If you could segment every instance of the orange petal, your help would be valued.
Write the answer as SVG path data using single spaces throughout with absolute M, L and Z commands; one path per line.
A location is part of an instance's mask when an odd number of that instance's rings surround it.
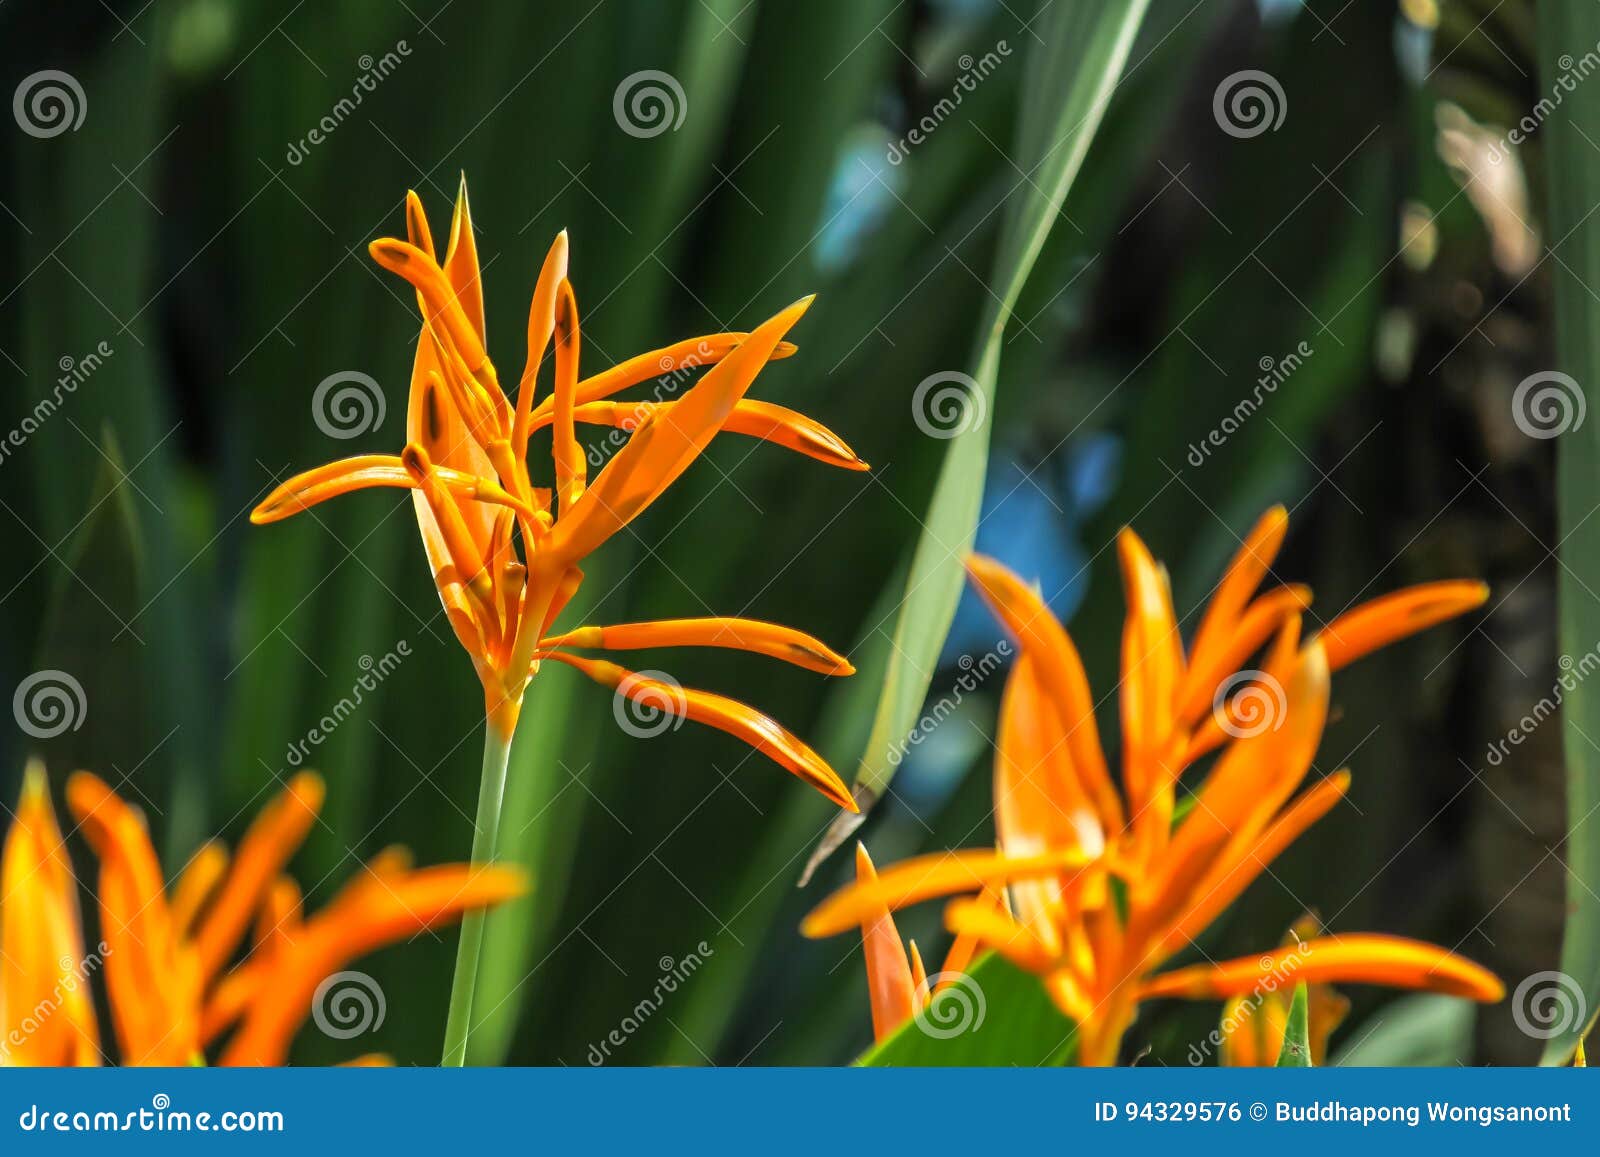
M 1196 651 L 1178 693 L 1180 723 L 1191 727 L 1210 711 L 1217 691 L 1227 677 L 1242 667 L 1281 627 L 1288 617 L 1309 607 L 1311 600 L 1310 587 L 1298 584 L 1278 588 L 1257 599 L 1235 623 L 1232 631 L 1205 652 Z
M 1143 542 L 1127 527 L 1118 535 L 1118 553 L 1127 608 L 1122 644 L 1120 704 L 1123 725 L 1124 785 L 1136 824 L 1163 835 L 1170 826 L 1173 786 L 1181 769 L 1172 750 L 1175 698 L 1184 668 L 1181 641 L 1166 579 Z
M 1251 840 L 1298 788 L 1314 757 L 1326 720 L 1329 686 L 1327 665 L 1320 647 L 1315 642 L 1302 651 L 1286 686 L 1268 670 L 1247 691 L 1258 699 L 1259 711 L 1249 732 L 1242 732 L 1227 748 L 1198 792 L 1198 804 L 1172 836 L 1160 873 L 1138 884 L 1142 907 L 1159 908 L 1155 893 L 1166 893 L 1169 899 L 1186 890 L 1212 866 L 1217 852 L 1232 839 Z
M 68 781 L 68 803 L 101 862 L 98 893 L 101 907 L 101 933 L 107 948 L 105 964 L 106 982 L 120 1047 L 120 1060 L 127 1065 L 187 1065 L 199 1048 L 200 976 L 195 955 L 179 946 L 163 888 L 162 872 L 141 818 L 94 775 L 78 771 Z
M 432 260 L 436 255 L 431 232 L 421 200 L 415 190 L 407 190 L 405 208 L 408 241 Z
M 1367 602 L 1335 618 L 1318 635 L 1327 651 L 1330 670 L 1337 670 L 1378 649 L 1480 606 L 1486 601 L 1489 591 L 1487 585 L 1475 580 L 1447 580 L 1409 587 Z
M 252 511 L 251 522 L 260 525 L 282 520 L 336 496 L 366 488 L 414 489 L 419 484 L 406 469 L 401 458 L 393 455 L 363 455 L 335 461 L 294 476 L 276 488 Z M 452 469 L 435 466 L 441 481 L 459 500 L 484 502 L 510 508 L 531 518 L 533 513 L 528 506 L 506 492 L 492 478 L 472 476 Z
M 822 902 L 802 921 L 801 932 L 810 939 L 834 935 L 856 926 L 881 904 L 893 910 L 933 898 L 965 892 L 978 892 L 988 885 L 1072 872 L 1089 862 L 1080 850 L 1056 851 L 1029 857 L 1013 857 L 986 848 L 929 854 L 902 861 L 879 873 L 875 884 L 846 886 Z
M 824 463 L 855 471 L 866 471 L 870 467 L 832 430 L 801 413 L 781 406 L 746 398 L 740 400 L 724 424 L 721 432 L 745 435 L 761 439 L 805 455 Z M 630 430 L 656 417 L 670 402 L 601 402 L 583 404 L 574 411 L 575 420 Z M 536 429 L 548 419 L 536 416 L 533 423 Z
M 905 948 L 887 906 L 879 905 L 860 923 L 869 989 L 874 1039 L 880 1042 L 913 1016 L 917 1005 L 916 984 Z M 869 884 L 877 878 L 872 862 L 863 844 L 857 843 L 856 878 L 858 883 Z
M 1183 899 L 1174 899 L 1168 911 L 1182 911 L 1176 925 L 1166 934 L 1146 966 L 1153 966 L 1195 940 L 1279 855 L 1344 797 L 1350 782 L 1350 772 L 1341 770 L 1318 782 L 1299 797 L 1270 823 L 1258 840 L 1239 840 L 1218 856 L 1217 862 L 1206 875 L 1194 882 Z
M 1018 660 L 1006 682 L 1001 701 L 994 772 L 995 825 L 1001 849 L 1009 856 L 1023 857 L 1077 848 L 1092 858 L 1104 850 L 1105 838 L 1099 815 L 1079 781 L 1054 712 L 1039 678 L 1037 657 L 1025 652 Z M 1014 882 L 1011 889 L 1020 921 L 1047 945 L 1059 945 L 1055 919 L 1061 903 L 1060 881 L 1053 877 Z
M 930 997 L 929 980 L 922 957 L 914 939 L 910 939 L 906 942 L 914 989 L 915 1000 L 918 1007 L 925 1007 Z
M 486 345 L 483 298 L 478 255 L 472 225 L 464 172 L 460 182 L 443 271 L 453 290 L 462 310 L 473 327 L 480 341 Z
M 298 882 L 285 874 L 273 883 L 258 911 L 255 930 L 255 951 L 269 957 L 277 948 L 291 946 L 301 924 L 303 898 Z
M 578 383 L 576 398 L 579 405 L 597 402 L 629 388 L 669 374 L 686 375 L 692 370 L 717 364 L 752 335 L 740 332 L 730 332 L 689 339 L 633 357 L 611 368 Z M 781 340 L 774 347 L 767 360 L 778 360 L 791 356 L 798 348 L 791 343 Z M 552 403 L 548 398 L 534 412 L 548 412 Z M 660 392 L 676 393 L 682 381 Z M 663 404 L 659 397 L 655 402 L 642 404 Z
M 585 452 L 576 439 L 573 414 L 580 353 L 580 330 L 576 303 L 570 282 L 564 279 L 558 287 L 555 312 L 555 364 L 553 454 L 559 515 L 565 516 L 582 495 L 587 480 L 587 460 Z
M 1100 813 L 1101 825 L 1108 833 L 1119 833 L 1123 826 L 1122 804 L 1111 782 L 1099 737 L 1087 678 L 1075 645 L 1036 591 L 996 560 L 975 553 L 967 557 L 966 567 L 978 591 L 1025 652 L 1034 656 L 1041 682 L 1048 693 L 1076 771 Z
M 1256 592 L 1280 549 L 1287 530 L 1288 516 L 1283 506 L 1277 504 L 1265 513 L 1246 537 L 1220 580 L 1196 631 L 1191 648 L 1194 663 L 1199 664 L 1208 659 L 1213 650 L 1226 644 L 1227 639 L 1233 634 L 1236 622 Z
M 0 854 L 0 1064 L 38 1066 L 99 1065 L 98 1031 L 87 976 L 100 965 L 100 957 L 85 957 L 70 857 L 56 820 L 42 763 L 31 759 L 24 775 L 22 795 Z
M 544 647 L 574 647 L 616 650 L 686 646 L 727 648 L 765 655 L 827 675 L 853 675 L 854 667 L 843 657 L 812 636 L 792 628 L 756 620 L 731 617 L 712 617 L 655 621 L 607 626 L 585 626 L 541 642 Z
M 341 891 L 328 908 L 307 920 L 292 945 L 274 954 L 270 985 L 263 986 L 222 1055 L 223 1065 L 276 1065 L 284 1062 L 292 1036 L 310 1013 L 318 985 L 351 961 L 378 948 L 458 918 L 465 912 L 489 907 L 519 895 L 527 889 L 523 874 L 503 866 L 446 865 L 407 873 L 364 874 Z
M 1287 1009 L 1276 993 L 1263 996 L 1234 997 L 1225 1004 L 1220 1025 L 1222 1040 L 1218 1060 L 1224 1067 L 1270 1067 L 1276 1064 L 1287 1029 Z
M 1261 681 L 1252 671 L 1244 672 L 1231 686 L 1224 682 L 1213 689 L 1212 709 L 1194 729 L 1183 762 L 1186 767 L 1227 742 L 1232 732 L 1252 730 L 1255 721 L 1245 715 L 1261 703 L 1254 692 L 1248 695 L 1242 693 Z M 1296 652 L 1300 642 L 1301 616 L 1296 611 L 1284 619 L 1259 669 L 1281 683 L 1297 661 Z
M 576 563 L 649 506 L 699 455 L 721 427 L 762 368 L 781 337 L 797 322 L 811 302 L 809 296 L 775 315 L 707 373 L 685 395 L 641 427 L 605 466 L 569 516 L 556 523 L 546 547 L 568 563 Z
M 493 371 L 481 338 L 457 299 L 453 285 L 434 259 L 417 247 L 394 238 L 383 238 L 369 243 L 369 253 L 378 264 L 409 281 L 425 302 L 428 327 L 439 335 L 461 359 L 466 371 L 474 376 L 492 377 Z
M 226 847 L 215 839 L 206 843 L 192 856 L 180 875 L 174 891 L 171 904 L 174 926 L 179 937 L 190 939 L 201 911 L 214 894 L 229 865 L 229 855 Z
M 1504 997 L 1504 984 L 1485 968 L 1438 945 L 1378 933 L 1321 937 L 1272 952 L 1217 964 L 1197 965 L 1156 976 L 1142 986 L 1139 998 L 1176 997 L 1203 999 L 1238 996 L 1261 990 L 1265 985 L 1290 986 L 1299 983 L 1364 983 L 1447 994 L 1492 1003 Z
M 941 972 L 945 979 L 941 980 L 939 988 L 952 983 L 955 975 L 966 973 L 980 947 L 980 942 L 976 934 L 969 932 L 957 932 L 944 961 Z M 1005 902 L 1005 885 L 992 884 L 985 887 L 978 898 L 977 903 L 991 907 L 1000 912 L 1009 916 Z
M 859 808 L 837 773 L 809 746 L 778 723 L 745 704 L 714 693 L 685 688 L 635 672 L 606 661 L 586 659 L 558 652 L 546 656 L 568 664 L 597 682 L 614 689 L 616 693 L 642 705 L 653 716 L 658 713 L 702 723 L 734 735 L 822 793 L 827 799 L 853 813 Z
M 215 976 L 231 956 L 286 863 L 302 844 L 321 807 L 325 792 L 321 778 L 312 772 L 301 772 L 261 811 L 241 841 L 229 873 L 203 919 L 194 940 L 204 978 Z
M 985 947 L 991 948 L 1019 968 L 1037 974 L 1046 973 L 1060 966 L 1059 955 L 1026 926 L 1014 920 L 998 907 L 980 900 L 956 899 L 948 904 L 945 911 L 946 929 L 959 936 L 972 937 Z
M 416 443 L 409 443 L 402 455 L 402 460 L 409 475 L 416 483 L 432 513 L 450 563 L 455 572 L 454 579 L 462 584 L 476 596 L 481 606 L 493 608 L 492 580 L 487 571 L 483 548 L 469 529 L 459 506 L 424 449 Z M 441 569 L 435 571 L 436 582 L 441 582 L 445 572 Z
M 555 329 L 555 308 L 558 286 L 566 280 L 568 268 L 568 235 L 563 229 L 555 238 L 544 260 L 531 301 L 527 327 L 527 352 L 525 366 L 519 383 L 512 442 L 512 449 L 518 461 L 525 460 L 529 436 L 532 429 L 531 420 L 538 370 Z

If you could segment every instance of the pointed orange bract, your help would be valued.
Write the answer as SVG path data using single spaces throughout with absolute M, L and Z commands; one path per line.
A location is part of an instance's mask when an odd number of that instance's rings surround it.
M 98 1028 L 88 988 L 88 974 L 101 964 L 101 953 L 85 954 L 69 855 L 55 817 L 42 765 L 35 761 L 26 770 L 22 796 L 0 855 L 0 1066 L 94 1066 L 100 1063 Z
M 415 870 L 397 849 L 380 855 L 322 911 L 302 919 L 300 889 L 281 870 L 303 841 L 324 797 L 320 779 L 303 772 L 261 811 L 232 857 L 215 841 L 201 846 L 168 893 L 142 817 L 96 776 L 80 771 L 67 782 L 67 803 L 101 864 L 97 884 L 103 945 L 84 953 L 68 855 L 54 817 L 42 767 L 31 764 L 0 863 L 0 1032 L 22 1044 L 0 1049 L 0 1065 L 97 1065 L 102 1057 L 89 986 L 102 971 L 120 1063 L 181 1066 L 204 1062 L 204 1049 L 237 1025 L 220 1058 L 223 1064 L 281 1064 L 323 981 L 358 957 L 470 912 L 503 902 L 526 890 L 521 874 L 508 868 L 454 865 Z M 253 926 L 253 944 L 236 960 Z
M 828 936 L 918 901 L 985 890 L 983 899 L 953 898 L 946 907 L 946 924 L 970 949 L 979 945 L 1038 975 L 1062 1011 L 1077 1022 L 1078 1060 L 1085 1064 L 1113 1064 L 1141 1001 L 1165 997 L 1249 1000 L 1296 984 L 1375 983 L 1498 1001 L 1504 988 L 1488 971 L 1445 949 L 1396 937 L 1364 934 L 1298 937 L 1275 953 L 1155 974 L 1164 961 L 1188 947 L 1293 841 L 1345 796 L 1349 773 L 1335 772 L 1303 791 L 1328 717 L 1331 672 L 1379 647 L 1482 604 L 1488 590 L 1477 582 L 1440 582 L 1386 596 L 1349 612 L 1303 643 L 1300 618 L 1311 592 L 1295 585 L 1259 592 L 1286 533 L 1286 514 L 1274 507 L 1249 535 L 1226 572 L 1185 654 L 1165 573 L 1131 530 L 1119 535 L 1118 550 L 1128 611 L 1122 642 L 1122 795 L 1113 785 L 1096 729 L 1094 703 L 1078 652 L 1040 593 L 994 560 L 973 555 L 966 564 L 975 586 L 1021 649 L 1002 695 L 994 781 L 998 849 L 935 853 L 891 866 L 825 899 L 801 924 L 806 936 Z M 1235 1064 L 1275 1058 L 1288 1008 L 1262 1005 L 1229 1048 Z M 1222 752 L 1180 815 L 1179 780 L 1196 759 L 1220 747 Z M 1333 997 L 1318 1014 L 1322 1045 L 1340 1006 Z M 1008 888 L 1016 916 L 988 898 Z
M 273 523 L 355 489 L 410 489 L 424 550 L 449 621 L 480 677 L 491 731 L 504 740 L 513 732 L 528 682 L 543 659 L 568 646 L 725 645 L 770 655 L 828 674 L 850 674 L 849 662 L 798 631 L 729 618 L 722 643 L 667 624 L 550 633 L 555 620 L 579 587 L 584 559 L 641 515 L 723 431 L 756 437 L 845 469 L 867 468 L 839 436 L 801 413 L 744 397 L 767 362 L 796 352 L 785 337 L 812 301 L 798 301 L 748 333 L 715 333 L 634 357 L 590 378 L 580 377 L 581 333 L 565 231 L 557 236 L 540 269 L 527 321 L 527 360 L 511 403 L 488 351 L 479 259 L 463 180 L 442 262 L 420 201 L 413 192 L 406 195 L 406 241 L 383 237 L 368 246 L 374 260 L 412 285 L 422 317 L 408 398 L 405 445 L 399 455 L 361 455 L 304 472 L 276 487 L 252 513 L 254 523 Z M 855 810 L 836 773 L 794 737 L 747 707 L 705 692 L 685 691 L 686 715 L 744 739 L 844 807 Z M 578 424 L 598 422 L 631 429 L 629 439 L 591 479 L 589 453 L 578 437 Z M 552 426 L 551 487 L 534 486 L 527 458 L 531 433 Z M 614 394 L 654 379 L 663 386 L 651 400 L 629 404 L 608 402 Z M 553 364 L 550 394 L 535 398 L 546 356 Z M 604 669 L 579 659 L 572 664 L 591 674 Z
M 902 943 L 887 901 L 878 900 L 878 877 L 864 844 L 857 843 L 856 880 L 875 897 L 861 908 L 860 926 L 868 981 L 874 1040 L 880 1044 L 921 1010 L 927 1008 L 945 988 L 959 980 L 970 964 L 976 937 L 958 933 L 939 973 L 930 978 L 914 941 Z M 995 891 L 986 890 L 982 899 L 970 902 L 977 909 L 997 908 Z

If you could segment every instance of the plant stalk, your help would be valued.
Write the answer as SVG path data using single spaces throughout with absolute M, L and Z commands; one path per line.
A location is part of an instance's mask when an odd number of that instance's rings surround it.
M 491 711 L 487 717 L 478 806 L 470 861 L 475 865 L 493 863 L 497 857 L 498 834 L 511 744 L 520 702 L 498 711 Z M 465 1066 L 479 961 L 484 938 L 485 911 L 478 910 L 467 913 L 462 921 L 447 1021 L 442 1066 L 457 1067 Z

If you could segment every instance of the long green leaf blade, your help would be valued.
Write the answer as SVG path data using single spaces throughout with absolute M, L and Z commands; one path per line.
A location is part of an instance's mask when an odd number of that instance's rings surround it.
M 1027 175 L 1019 181 L 1002 240 L 992 285 L 998 290 L 978 340 L 976 363 L 963 428 L 947 451 L 913 557 L 878 710 L 857 777 L 856 794 L 866 806 L 880 796 L 894 774 L 893 742 L 910 730 L 923 701 L 962 589 L 962 560 L 975 538 L 991 433 L 984 416 L 992 411 L 1004 332 L 1013 307 L 1058 216 L 1122 72 L 1148 0 L 1109 0 L 1053 7 L 1042 34 L 1045 43 L 1033 53 L 1022 97 L 1025 109 L 1055 109 L 1053 119 L 1025 116 L 1020 128 L 1020 164 Z
M 1547 161 L 1549 235 L 1552 239 L 1557 369 L 1575 381 L 1589 407 L 1600 402 L 1600 306 L 1589 287 L 1600 282 L 1600 219 L 1593 214 L 1600 201 L 1600 157 L 1592 143 L 1600 137 L 1600 90 L 1579 84 L 1552 114 L 1543 130 Z M 1600 804 L 1600 691 L 1579 681 L 1563 703 L 1568 786 L 1567 909 L 1560 971 L 1580 988 L 1587 1010 L 1600 1009 L 1600 821 L 1593 817 Z M 1590 589 L 1600 572 L 1600 523 L 1589 516 L 1600 501 L 1600 423 L 1580 419 L 1559 439 L 1557 476 L 1560 543 L 1559 629 L 1563 653 L 1580 654 L 1589 649 L 1600 630 L 1600 606 Z M 1546 4 L 1538 8 L 1543 87 L 1552 91 L 1559 70 L 1558 59 L 1569 46 L 1594 43 L 1600 36 L 1600 10 L 1591 5 Z M 1575 1011 L 1546 1042 L 1543 1063 L 1562 1064 L 1570 1057 L 1585 1027 L 1583 1011 Z

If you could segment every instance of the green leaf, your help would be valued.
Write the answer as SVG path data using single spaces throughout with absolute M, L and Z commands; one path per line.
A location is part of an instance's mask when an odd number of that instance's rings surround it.
M 1600 155 L 1592 145 L 1600 133 L 1600 89 L 1578 84 L 1555 109 L 1542 129 L 1549 191 L 1548 228 L 1554 260 L 1550 270 L 1555 290 L 1556 372 L 1571 376 L 1559 384 L 1582 392 L 1568 404 L 1579 405 L 1577 421 L 1558 441 L 1557 497 L 1561 569 L 1558 593 L 1560 639 L 1563 653 L 1582 654 L 1600 634 L 1600 605 L 1591 591 L 1600 577 L 1600 523 L 1588 516 L 1600 501 L 1600 421 L 1582 422 L 1583 411 L 1600 405 L 1600 306 L 1589 287 L 1600 282 L 1600 221 L 1593 214 L 1600 197 Z M 1561 970 L 1582 988 L 1588 1009 L 1600 1008 L 1600 824 L 1592 821 L 1600 802 L 1600 729 L 1600 689 L 1579 681 L 1563 703 L 1568 784 L 1566 862 L 1569 875 Z M 1600 38 L 1600 10 L 1592 5 L 1540 5 L 1538 57 L 1543 65 L 1542 87 L 1551 87 L 1559 73 L 1558 57 L 1572 45 L 1591 44 Z M 1586 1025 L 1578 1016 L 1544 1046 L 1543 1063 L 1562 1064 L 1570 1057 Z
M 1469 999 L 1435 994 L 1419 994 L 1399 998 L 1382 1007 L 1355 1035 L 1355 1039 L 1331 1061 L 1332 1065 L 1345 1067 L 1448 1066 L 1468 1063 L 1472 1056 L 1476 1007 Z
M 857 775 L 856 794 L 866 807 L 883 793 L 894 773 L 893 742 L 910 730 L 920 710 L 964 583 L 962 559 L 975 537 L 988 455 L 990 424 L 1004 332 L 1017 299 L 1058 216 L 1119 79 L 1148 0 L 1109 0 L 1054 6 L 1042 25 L 1043 44 L 1033 51 L 1021 96 L 1024 113 L 1019 129 L 1016 165 L 1031 176 L 1019 182 L 1010 205 L 992 285 L 995 300 L 980 332 L 970 396 L 964 399 L 960 433 L 950 441 L 913 556 L 876 717 Z M 931 400 L 940 388 L 935 374 L 918 387 Z
M 1308 991 L 1306 983 L 1302 982 L 1297 985 L 1293 996 L 1283 1042 L 1276 1063 L 1277 1067 L 1312 1067 L 1308 1020 Z
M 876 1067 L 1017 1066 L 1057 1065 L 1063 1063 L 1075 1044 L 1075 1026 L 1053 1005 L 1038 978 L 1016 968 L 998 956 L 990 953 L 932 998 L 929 1007 L 858 1059 L 858 1065 Z

